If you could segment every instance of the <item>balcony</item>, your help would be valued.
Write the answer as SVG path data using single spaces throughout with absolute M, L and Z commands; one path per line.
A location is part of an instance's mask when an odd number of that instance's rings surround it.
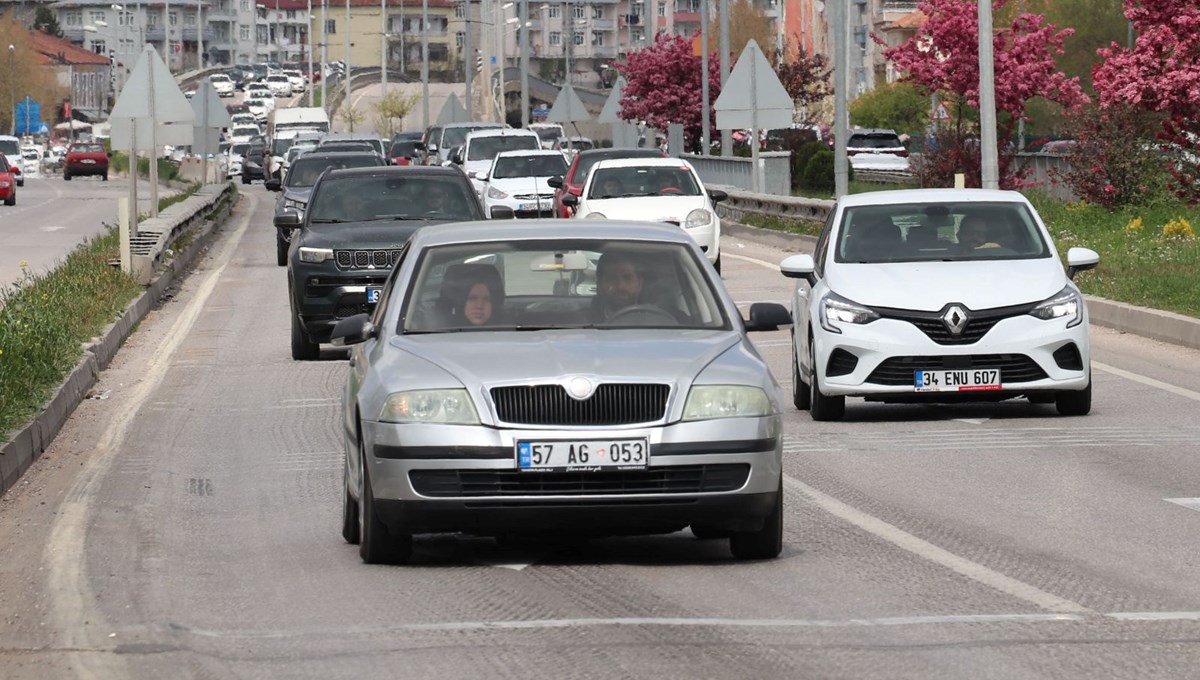
M 145 30 L 145 40 L 149 42 L 161 42 L 165 40 L 165 32 L 164 28 L 155 26 L 156 27 L 147 27 Z
M 700 24 L 700 12 L 674 12 L 674 23 L 679 24 L 683 23 L 690 24 Z
M 589 22 L 590 30 L 597 32 L 610 32 L 616 30 L 616 21 L 609 19 L 594 19 Z
M 614 46 L 607 46 L 592 45 L 577 48 L 576 55 L 585 58 L 589 57 L 600 58 L 615 58 L 617 55 L 617 48 Z
M 204 29 L 202 37 L 199 30 L 195 28 L 184 28 L 181 32 L 181 40 L 185 42 L 197 42 L 201 36 L 205 42 L 209 42 L 216 38 L 217 34 L 213 31 L 208 29 Z

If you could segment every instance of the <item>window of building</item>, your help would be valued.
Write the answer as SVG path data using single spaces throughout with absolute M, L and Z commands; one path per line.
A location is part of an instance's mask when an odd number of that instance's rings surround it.
M 642 2 L 638 2 L 634 1 L 636 2 L 631 2 L 630 14 L 636 16 L 640 16 L 643 14 L 644 6 Z
M 82 25 L 82 12 L 67 12 L 63 14 L 63 24 L 67 26 L 77 26 Z
M 287 10 L 286 14 L 286 18 L 289 19 L 295 19 L 296 17 L 296 11 L 294 10 Z
M 465 10 L 463 5 L 460 4 L 455 7 L 455 17 L 460 19 L 465 18 Z
M 603 19 L 604 17 L 603 7 L 598 5 L 592 5 L 592 19 Z
M 561 15 L 561 5 L 545 5 L 542 7 L 548 8 L 548 18 L 559 18 Z
M 584 45 L 584 36 L 583 32 L 575 32 L 573 35 L 573 42 L 575 46 L 580 46 Z
M 174 26 L 178 25 L 178 13 L 175 11 L 169 11 L 169 25 Z
M 336 34 L 336 20 L 332 19 L 327 19 L 325 23 L 324 32 L 326 34 Z
M 644 36 L 643 29 L 639 28 L 631 28 L 630 39 L 632 43 L 636 44 L 640 44 L 643 40 Z
M 251 39 L 251 35 L 250 26 L 246 25 L 242 25 L 240 28 L 240 37 L 241 41 L 248 41 Z
M 666 17 L 666 7 L 667 7 L 665 2 L 659 2 L 657 5 L 657 16 L 662 17 Z
M 160 18 L 160 14 L 157 12 L 148 12 L 146 16 L 146 24 L 147 28 L 154 28 L 158 26 Z
M 97 40 L 92 42 L 92 51 L 97 54 L 103 55 L 107 55 L 107 49 L 104 40 Z
M 196 15 L 190 13 L 184 15 L 184 26 L 194 27 L 196 24 Z
M 455 41 L 456 47 L 460 50 L 462 50 L 465 44 L 465 33 L 461 31 L 455 33 Z
M 596 46 L 604 46 L 604 33 L 593 32 L 591 35 L 591 45 Z
M 89 22 L 92 24 L 96 24 L 96 22 L 103 21 L 105 20 L 105 12 L 101 11 L 96 11 L 94 10 L 89 12 Z
M 561 33 L 559 32 L 549 32 L 548 43 L 551 46 L 558 46 L 562 44 Z
M 573 12 L 574 18 L 578 19 L 582 19 L 586 17 L 586 7 L 582 5 L 577 4 L 573 6 Z
M 240 4 L 240 8 L 242 12 L 247 12 L 251 11 L 251 5 L 250 0 L 241 0 Z

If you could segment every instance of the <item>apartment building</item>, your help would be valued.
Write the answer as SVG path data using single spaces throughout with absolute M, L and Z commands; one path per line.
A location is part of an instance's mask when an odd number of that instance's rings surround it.
M 144 44 L 153 44 L 173 73 L 198 68 L 202 60 L 199 50 L 202 41 L 205 51 L 216 36 L 207 16 L 210 6 L 208 2 L 159 0 L 122 4 L 106 0 L 64 0 L 50 5 L 56 16 L 65 38 L 91 51 L 112 56 L 119 80 L 132 69 Z

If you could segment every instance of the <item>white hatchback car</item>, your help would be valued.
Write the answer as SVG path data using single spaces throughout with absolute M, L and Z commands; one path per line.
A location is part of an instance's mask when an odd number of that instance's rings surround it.
M 494 207 L 509 207 L 517 218 L 554 217 L 554 188 L 549 185 L 549 178 L 565 175 L 568 167 L 563 154 L 557 151 L 540 150 L 506 151 L 497 155 L 490 169 L 484 173 L 476 173 L 475 179 L 484 182 L 483 199 L 485 212 L 490 216 Z
M 633 158 L 602 160 L 592 166 L 579 197 L 569 195 L 562 197 L 563 204 L 573 208 L 575 217 L 581 219 L 610 219 L 665 222 L 682 227 L 699 245 L 715 268 L 720 272 L 720 244 L 721 222 L 715 210 L 715 203 L 727 199 L 725 191 L 706 188 L 689 162 L 675 158 Z
M 290 79 L 286 75 L 282 74 L 274 74 L 267 76 L 266 83 L 274 97 L 290 97 L 293 93 L 293 88 Z
M 1086 415 L 1092 407 L 1088 318 L 1085 301 L 1071 280 L 1076 272 L 1097 267 L 1100 255 L 1087 248 L 1070 248 L 1065 273 L 1046 226 L 1026 198 L 1015 191 L 928 189 L 865 193 L 840 199 L 828 217 L 812 255 L 793 255 L 780 263 L 784 276 L 803 280 L 793 296 L 792 375 L 794 404 L 817 420 L 841 420 L 847 395 L 876 401 L 916 403 L 1000 400 L 1023 396 L 1035 403 L 1056 403 L 1060 415 Z

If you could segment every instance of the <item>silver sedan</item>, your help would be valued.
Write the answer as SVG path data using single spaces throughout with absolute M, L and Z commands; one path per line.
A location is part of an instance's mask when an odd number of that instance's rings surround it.
M 728 537 L 735 558 L 768 559 L 778 555 L 782 545 L 782 432 L 778 386 L 746 333 L 791 324 L 789 311 L 777 304 L 755 303 L 744 321 L 701 249 L 679 228 L 662 224 L 545 220 L 537 222 L 465 223 L 425 227 L 412 236 L 386 284 L 374 313 L 341 320 L 333 332 L 333 343 L 353 346 L 343 402 L 345 454 L 344 536 L 368 563 L 409 561 L 415 533 L 458 532 L 489 536 L 538 535 L 592 536 L 669 533 L 690 526 L 698 538 Z

